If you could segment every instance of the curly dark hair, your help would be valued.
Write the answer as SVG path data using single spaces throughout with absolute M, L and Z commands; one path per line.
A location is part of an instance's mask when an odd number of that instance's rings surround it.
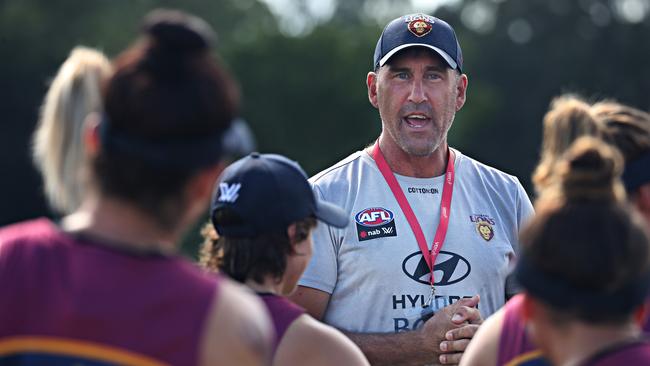
M 262 283 L 265 277 L 270 275 L 275 278 L 282 277 L 286 269 L 287 257 L 295 253 L 293 245 L 307 239 L 313 228 L 317 225 L 317 221 L 313 216 L 295 222 L 296 227 L 295 234 L 290 238 L 285 230 L 281 232 L 263 234 L 253 237 L 242 238 L 238 237 L 219 237 L 212 223 L 206 223 L 200 232 L 204 239 L 200 252 L 199 262 L 205 268 L 211 271 L 219 271 L 242 283 L 250 279 L 258 283 Z M 228 210 L 221 210 L 217 213 L 219 222 L 224 223 L 241 220 L 236 214 Z

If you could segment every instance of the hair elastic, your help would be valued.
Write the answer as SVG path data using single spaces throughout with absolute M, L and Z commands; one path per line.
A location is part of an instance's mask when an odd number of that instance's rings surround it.
M 100 136 L 103 148 L 109 151 L 114 151 L 126 154 L 140 159 L 155 166 L 173 168 L 191 169 L 200 168 L 214 164 L 219 160 L 222 154 L 222 141 L 223 131 L 199 138 L 180 138 L 176 140 L 156 141 L 150 141 L 145 138 L 132 136 L 114 129 L 107 114 L 103 112 L 100 127 Z

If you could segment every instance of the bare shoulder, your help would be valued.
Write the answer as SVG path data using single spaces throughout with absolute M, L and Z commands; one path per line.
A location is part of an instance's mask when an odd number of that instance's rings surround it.
M 206 324 L 200 346 L 200 365 L 258 365 L 267 364 L 270 358 L 273 333 L 267 310 L 258 298 L 244 287 L 224 279 L 220 286 L 206 320 Z
M 307 314 L 303 314 L 293 322 L 286 332 L 280 343 L 273 362 L 273 366 L 302 364 L 307 365 L 356 365 L 360 366 L 369 364 L 362 352 L 355 344 L 342 333 L 333 327 L 324 324 L 316 320 Z
M 497 358 L 502 327 L 505 311 L 503 307 L 484 321 L 471 341 L 463 355 L 460 364 L 462 366 L 466 365 L 477 366 L 495 366 L 497 363 Z

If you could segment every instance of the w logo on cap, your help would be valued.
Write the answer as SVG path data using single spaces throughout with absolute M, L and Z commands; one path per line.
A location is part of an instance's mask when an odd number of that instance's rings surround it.
M 237 200 L 239 191 L 241 187 L 240 183 L 229 184 L 227 183 L 219 183 L 220 194 L 218 200 L 220 202 L 224 202 L 233 203 Z

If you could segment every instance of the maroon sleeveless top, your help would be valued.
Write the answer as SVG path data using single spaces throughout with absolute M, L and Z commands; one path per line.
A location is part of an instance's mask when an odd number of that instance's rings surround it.
M 301 315 L 305 313 L 305 309 L 295 304 L 286 298 L 284 297 L 268 293 L 259 293 L 260 296 L 267 308 L 274 326 L 275 332 L 274 354 L 286 331 L 293 322 Z
M 497 358 L 497 365 L 524 365 L 528 366 L 539 365 L 548 365 L 539 352 L 527 333 L 524 320 L 522 316 L 522 310 L 524 295 L 518 294 L 509 300 L 504 306 L 504 314 Z
M 71 364 L 98 365 L 121 364 L 156 365 L 195 365 L 198 361 L 198 347 L 208 311 L 218 290 L 219 278 L 206 274 L 189 262 L 179 257 L 169 257 L 153 254 L 135 254 L 109 248 L 100 243 L 66 234 L 46 218 L 17 224 L 0 229 L 0 363 L 24 365 L 47 364 Z

